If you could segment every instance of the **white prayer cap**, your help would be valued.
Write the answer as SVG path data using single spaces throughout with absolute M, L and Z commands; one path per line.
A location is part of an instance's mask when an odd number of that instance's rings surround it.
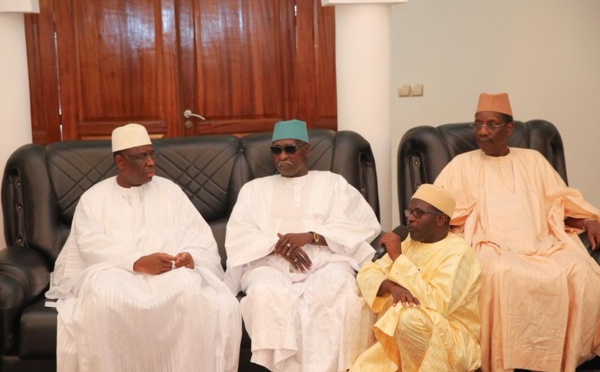
M 429 184 L 421 184 L 417 189 L 412 199 L 419 199 L 429 204 L 450 217 L 453 215 L 456 203 L 454 198 L 450 192 L 440 187 Z
M 152 144 L 148 133 L 145 127 L 139 124 L 135 124 L 131 123 L 114 129 L 112 133 L 112 152 L 115 152 L 139 146 L 150 145 Z

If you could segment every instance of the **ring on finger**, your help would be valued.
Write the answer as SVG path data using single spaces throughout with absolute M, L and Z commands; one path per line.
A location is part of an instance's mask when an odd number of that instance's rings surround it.
M 294 262 L 298 263 L 296 262 L 298 262 L 298 258 L 294 258 Z
M 291 245 L 289 242 L 287 245 L 286 243 L 286 247 L 291 247 Z

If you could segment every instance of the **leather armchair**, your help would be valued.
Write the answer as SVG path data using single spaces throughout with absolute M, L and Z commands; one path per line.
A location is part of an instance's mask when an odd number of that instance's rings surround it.
M 16 150 L 9 159 L 4 172 L 2 188 L 2 207 L 7 248 L 0 251 L 0 358 L 2 371 L 56 371 L 56 309 L 44 307 L 44 296 L 55 261 L 68 235 L 76 205 L 82 193 L 101 180 L 116 174 L 109 141 L 71 141 L 46 145 L 26 145 Z M 276 173 L 269 151 L 271 133 L 249 135 L 243 138 L 227 135 L 160 139 L 153 142 L 155 149 L 160 155 L 156 174 L 171 179 L 180 185 L 213 230 L 224 267 L 226 260 L 224 245 L 226 223 L 241 188 L 248 180 Z M 357 133 L 347 131 L 309 130 L 311 151 L 308 161 L 311 170 L 330 170 L 342 175 L 361 192 L 379 217 L 379 206 L 375 165 L 369 143 Z M 240 356 L 240 371 L 265 370 L 250 363 L 250 340 L 244 331 Z
M 437 126 L 421 126 L 413 128 L 406 132 L 402 138 L 397 152 L 398 168 L 398 196 L 400 212 L 404 210 L 419 185 L 423 183 L 432 183 L 444 167 L 458 154 L 477 149 L 477 146 L 470 123 L 456 123 Z M 559 132 L 552 123 L 542 120 L 532 120 L 524 123 L 516 121 L 513 124 L 513 132 L 508 141 L 510 147 L 530 148 L 537 150 L 544 155 L 563 179 L 567 182 L 567 177 L 563 144 Z M 406 218 L 400 213 L 401 224 L 406 225 Z
M 406 218 L 402 211 L 407 208 L 410 199 L 420 184 L 433 182 L 444 167 L 453 157 L 461 153 L 478 149 L 470 123 L 455 123 L 436 126 L 421 126 L 413 128 L 406 132 L 400 142 L 397 153 L 398 169 L 398 196 L 400 212 L 401 224 L 406 226 Z M 550 122 L 542 120 L 532 120 L 525 122 L 514 121 L 513 126 L 513 132 L 508 140 L 508 146 L 514 147 L 535 149 L 545 156 L 550 163 L 568 185 L 563 143 L 557 128 Z M 580 237 L 595 260 L 600 264 L 600 250 L 592 251 L 586 234 L 582 233 Z M 578 370 L 589 368 L 600 368 L 600 358 L 597 357 L 579 367 Z
M 397 177 L 400 220 L 402 225 L 406 225 L 406 218 L 402 212 L 408 205 L 410 199 L 418 186 L 423 183 L 432 183 L 444 167 L 453 157 L 461 153 L 478 149 L 470 123 L 455 123 L 436 126 L 421 126 L 413 128 L 406 132 L 400 142 L 397 153 L 398 169 Z M 513 126 L 513 132 L 508 141 L 509 147 L 514 147 L 535 149 L 545 156 L 550 163 L 567 184 L 568 183 L 563 143 L 560 134 L 557 129 L 552 123 L 542 120 L 532 120 L 525 122 L 514 121 Z M 581 234 L 580 237 L 596 261 L 600 264 L 600 250 L 592 251 L 586 234 Z

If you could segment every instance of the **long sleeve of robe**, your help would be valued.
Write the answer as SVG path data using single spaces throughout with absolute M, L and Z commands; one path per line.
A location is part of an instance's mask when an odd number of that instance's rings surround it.
M 380 227 L 373 211 L 362 195 L 339 175 L 329 172 L 311 171 L 306 176 L 290 178 L 275 176 L 253 180 L 242 188 L 227 225 L 226 246 L 228 261 L 225 281 L 233 291 L 243 290 L 247 294 L 241 301 L 242 315 L 252 342 L 252 361 L 274 371 L 314 371 L 329 372 L 346 371 L 356 357 L 371 341 L 370 327 L 373 319 L 365 303 L 359 295 L 355 280 L 355 273 L 361 263 L 375 253 L 369 242 L 379 234 Z M 285 259 L 271 254 L 279 234 L 308 232 L 313 230 L 325 239 L 327 246 L 308 244 L 302 248 L 312 261 L 312 268 L 305 272 L 295 270 Z
M 153 207 L 151 203 L 143 203 L 145 224 L 138 227 L 144 231 L 134 233 L 145 238 L 138 246 L 123 238 L 128 235 L 133 236 L 133 232 L 127 230 L 131 226 L 126 222 L 133 220 L 137 210 L 121 207 L 125 204 L 114 204 L 112 194 L 103 194 L 106 199 L 104 205 L 123 213 L 113 220 L 108 220 L 105 208 L 98 208 L 99 200 L 92 195 L 82 198 L 75 215 L 73 225 L 78 252 L 86 267 L 101 263 L 110 263 L 126 270 L 133 271 L 133 263 L 143 256 L 151 253 L 162 252 L 174 255 L 184 251 L 191 254 L 198 268 L 205 268 L 222 280 L 224 275 L 214 238 L 210 228 L 179 187 L 170 187 L 169 181 L 157 178 L 147 186 L 143 197 L 150 200 L 161 198 L 161 210 L 148 210 Z M 166 216 L 177 217 L 177 225 L 165 221 Z
M 444 240 L 430 244 L 414 242 L 409 238 L 402 243 L 403 252 L 393 263 L 388 255 L 373 263 L 368 263 L 360 270 L 357 279 L 362 294 L 372 311 L 380 315 L 374 329 L 378 343 L 361 356 L 350 371 L 382 371 L 465 371 L 478 369 L 480 361 L 480 348 L 478 342 L 480 323 L 477 295 L 481 281 L 479 264 L 471 247 L 462 238 L 450 233 Z M 403 306 L 400 302 L 394 307 L 391 295 L 377 296 L 380 285 L 387 279 L 405 288 L 420 301 L 421 307 Z M 416 316 L 410 313 L 420 313 L 415 317 L 425 317 L 430 325 L 427 330 L 413 332 L 409 342 L 401 342 L 402 333 L 408 333 L 413 325 L 403 326 Z M 412 345 L 428 345 L 419 350 Z
M 511 370 L 517 368 L 550 371 L 573 371 L 576 366 L 600 352 L 600 269 L 587 252 L 576 234 L 579 230 L 564 226 L 565 217 L 600 219 L 598 210 L 583 199 L 580 192 L 568 187 L 543 156 L 534 150 L 511 148 L 509 155 L 502 157 L 487 157 L 480 149 L 457 156 L 444 168 L 434 183 L 447 189 L 456 197 L 457 205 L 451 223 L 474 248 L 481 263 L 484 280 L 479 298 L 482 320 L 481 343 L 483 359 L 482 371 Z
M 115 177 L 108 179 L 89 189 L 81 198 L 76 209 L 70 235 L 57 260 L 47 298 L 56 300 L 58 315 L 58 339 L 57 362 L 60 371 L 89 371 L 112 370 L 142 371 L 191 370 L 201 363 L 216 371 L 232 371 L 237 369 L 237 359 L 225 354 L 238 353 L 241 334 L 241 319 L 238 302 L 222 281 L 224 274 L 221 266 L 216 244 L 210 228 L 180 188 L 171 181 L 156 176 L 152 181 L 140 187 L 126 189 L 117 185 Z M 180 268 L 158 275 L 151 275 L 133 272 L 133 263 L 143 256 L 163 251 L 173 256 L 186 251 L 194 258 L 195 269 Z

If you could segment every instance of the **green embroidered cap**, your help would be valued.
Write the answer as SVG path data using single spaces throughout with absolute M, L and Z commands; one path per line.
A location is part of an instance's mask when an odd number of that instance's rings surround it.
M 296 139 L 308 143 L 308 135 L 306 122 L 295 119 L 294 120 L 280 121 L 275 124 L 273 133 L 272 142 L 283 139 Z

